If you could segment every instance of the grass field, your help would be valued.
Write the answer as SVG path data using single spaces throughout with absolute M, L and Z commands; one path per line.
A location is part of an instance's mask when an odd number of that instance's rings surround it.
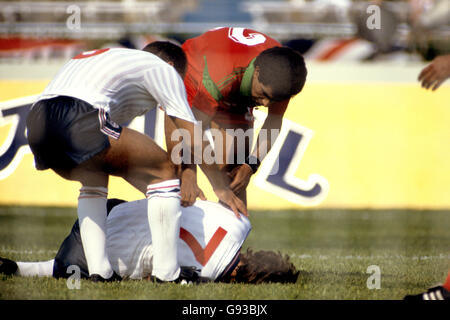
M 80 290 L 68 289 L 66 281 L 49 278 L 25 278 L 0 276 L 0 299 L 143 299 L 158 300 L 162 299 L 241 300 L 299 300 L 308 299 L 357 300 L 402 299 L 405 294 L 419 292 L 444 280 L 450 265 L 450 211 L 372 210 L 310 210 L 306 211 L 251 211 L 252 232 L 243 248 L 279 250 L 290 255 L 294 264 L 302 271 L 296 284 L 290 285 L 268 284 L 263 285 L 207 284 L 196 286 L 181 286 L 173 284 L 155 284 L 144 281 L 126 281 L 110 284 L 98 284 L 82 280 Z M 0 207 L 0 256 L 22 261 L 48 260 L 53 258 L 61 242 L 69 232 L 76 217 L 75 208 Z M 366 284 L 372 273 L 367 273 L 368 266 L 377 265 L 381 272 L 380 289 L 369 289 Z

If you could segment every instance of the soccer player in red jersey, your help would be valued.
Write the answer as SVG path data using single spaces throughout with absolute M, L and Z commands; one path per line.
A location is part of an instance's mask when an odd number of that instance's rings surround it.
M 281 127 L 282 119 L 291 98 L 301 91 L 305 83 L 307 72 L 303 57 L 296 51 L 282 46 L 279 42 L 264 34 L 250 29 L 225 27 L 211 30 L 197 37 L 187 40 L 182 46 L 188 61 L 187 73 L 184 80 L 188 97 L 188 101 L 197 120 L 201 121 L 203 132 L 208 129 L 214 129 L 222 135 L 222 141 L 234 141 L 233 144 L 223 143 L 223 148 L 219 151 L 220 145 L 215 151 L 219 156 L 220 166 L 227 172 L 230 179 L 230 188 L 246 203 L 246 189 L 251 177 L 256 171 L 260 163 L 272 146 Z M 268 108 L 268 115 L 259 133 L 254 150 L 250 150 L 251 145 L 248 133 L 243 147 L 239 147 L 239 141 L 247 130 L 253 129 L 253 120 L 252 111 L 255 106 L 263 106 Z M 196 180 L 192 167 L 185 170 L 184 174 L 189 176 L 191 182 Z M 238 129 L 242 129 L 240 137 Z

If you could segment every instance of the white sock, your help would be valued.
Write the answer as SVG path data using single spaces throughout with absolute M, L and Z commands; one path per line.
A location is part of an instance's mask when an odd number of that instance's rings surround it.
M 18 268 L 15 274 L 18 276 L 27 277 L 37 276 L 40 277 L 52 277 L 53 273 L 54 259 L 48 261 L 42 262 L 17 262 L 16 261 Z
M 163 281 L 171 281 L 178 278 L 180 271 L 177 254 L 177 244 L 179 236 L 181 212 L 180 195 L 180 184 L 178 179 L 173 179 L 154 184 L 148 186 L 146 195 L 148 200 L 148 219 L 152 238 L 153 258 L 153 262 L 152 275 Z
M 78 202 L 78 215 L 80 227 L 80 232 L 89 272 L 90 275 L 94 274 L 98 274 L 106 279 L 112 277 L 113 271 L 106 253 L 106 224 L 107 208 L 106 204 L 107 200 L 107 188 L 99 187 L 81 187 Z

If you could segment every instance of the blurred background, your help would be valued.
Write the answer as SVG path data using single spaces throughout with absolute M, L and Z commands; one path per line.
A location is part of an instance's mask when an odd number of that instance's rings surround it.
M 448 0 L 406 0 L 378 1 L 338 0 L 249 0 L 245 1 L 231 0 L 131 0 L 97 1 L 0 1 L 0 59 L 29 59 L 33 60 L 67 58 L 80 51 L 111 45 L 138 48 L 155 38 L 168 38 L 180 42 L 218 26 L 236 26 L 253 28 L 269 35 L 315 60 L 393 60 L 429 60 L 436 56 L 450 51 L 450 5 Z M 375 4 L 380 10 L 381 28 L 369 29 L 367 25 L 368 18 L 375 12 L 368 7 Z
M 304 54 L 308 71 L 307 81 L 301 93 L 291 100 L 279 138 L 248 187 L 248 203 L 253 230 L 246 245 L 258 249 L 276 249 L 288 254 L 303 272 L 297 285 L 287 288 L 268 286 L 249 291 L 240 287 L 215 290 L 211 287 L 197 288 L 175 295 L 166 290 L 133 289 L 130 295 L 114 288 L 114 294 L 102 287 L 95 290 L 67 290 L 64 282 L 0 280 L 0 299 L 88 299 L 109 298 L 192 299 L 234 299 L 244 294 L 246 299 L 401 299 L 405 294 L 418 293 L 445 279 L 449 264 L 450 186 L 450 79 L 434 92 L 422 88 L 417 76 L 436 56 L 450 53 L 450 0 L 405 0 L 383 1 L 333 0 L 191 0 L 27 1 L 0 1 L 0 255 L 25 261 L 51 259 L 76 217 L 76 207 L 80 184 L 62 179 L 50 170 L 36 171 L 26 138 L 25 120 L 30 107 L 64 62 L 83 51 L 106 47 L 142 48 L 151 41 L 165 39 L 179 43 L 213 28 L 223 26 L 253 28 Z M 136 119 L 129 126 L 151 136 L 163 147 L 161 112 L 156 110 Z M 143 196 L 122 180 L 111 177 L 108 197 L 129 200 L 139 199 Z M 375 265 L 382 269 L 382 290 L 368 290 L 368 268 Z M 210 201 L 216 199 L 205 177 L 199 173 L 199 184 Z M 266 113 L 263 108 L 255 112 L 255 128 L 262 124 Z M 278 164 L 278 173 L 273 175 L 273 168 Z
M 38 172 L 33 167 L 33 158 L 27 146 L 23 124 L 30 104 L 36 95 L 42 91 L 64 62 L 83 51 L 106 47 L 142 48 L 151 41 L 165 39 L 181 43 L 212 28 L 223 26 L 248 27 L 268 35 L 303 54 L 307 62 L 308 76 L 306 85 L 302 92 L 292 100 L 284 121 L 282 139 L 250 184 L 248 192 L 250 209 L 281 209 L 310 207 L 345 208 L 405 208 L 450 209 L 450 148 L 450 87 L 447 80 L 435 93 L 422 89 L 417 79 L 421 70 L 436 56 L 450 53 L 450 0 L 405 0 L 383 1 L 331 0 L 277 0 L 267 1 L 245 0 L 186 0 L 146 1 L 140 0 L 98 1 L 0 1 L 0 204 L 47 205 L 75 205 L 79 185 L 61 179 L 50 172 Z M 163 145 L 158 114 L 152 113 L 129 124 L 153 137 Z M 113 178 L 109 194 L 129 200 L 142 197 L 134 189 Z M 270 174 L 273 164 L 281 159 L 286 160 L 279 176 L 275 180 Z M 206 180 L 200 179 L 209 199 L 216 199 Z M 256 125 L 260 125 L 264 119 L 264 112 L 257 112 Z

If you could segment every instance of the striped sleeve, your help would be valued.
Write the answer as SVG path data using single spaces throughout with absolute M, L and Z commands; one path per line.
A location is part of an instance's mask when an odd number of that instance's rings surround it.
M 144 86 L 156 100 L 165 110 L 167 114 L 187 121 L 195 123 L 196 121 L 187 101 L 185 86 L 181 78 L 174 68 L 169 65 L 160 66 L 149 69 L 144 75 Z

